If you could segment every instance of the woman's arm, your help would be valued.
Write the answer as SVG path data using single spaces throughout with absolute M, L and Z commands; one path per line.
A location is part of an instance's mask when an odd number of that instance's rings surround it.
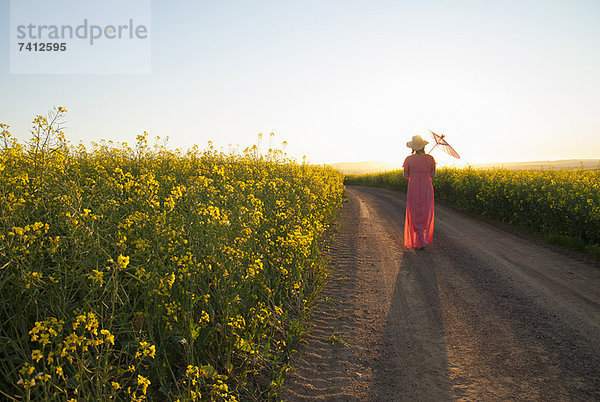
M 406 179 L 408 179 L 410 175 L 407 161 L 405 161 L 403 165 L 403 177 Z

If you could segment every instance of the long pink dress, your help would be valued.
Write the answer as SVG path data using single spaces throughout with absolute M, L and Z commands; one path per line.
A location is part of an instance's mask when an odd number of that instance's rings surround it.
M 421 248 L 428 244 L 432 243 L 434 224 L 434 195 L 432 182 L 432 178 L 435 174 L 435 161 L 433 157 L 427 154 L 414 154 L 407 157 L 403 164 L 404 172 L 404 177 L 409 179 L 407 194 L 407 202 L 404 235 L 404 245 L 408 248 Z

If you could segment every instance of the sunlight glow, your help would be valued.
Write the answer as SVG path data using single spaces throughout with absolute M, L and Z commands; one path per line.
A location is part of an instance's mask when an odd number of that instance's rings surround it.
M 152 74 L 140 75 L 72 75 L 62 76 L 10 75 L 6 67 L 0 77 L 0 86 L 12 96 L 0 99 L 0 121 L 11 125 L 16 136 L 26 139 L 31 117 L 61 103 L 71 110 L 67 132 L 69 139 L 86 143 L 103 138 L 133 142 L 136 135 L 145 130 L 152 136 L 170 137 L 169 147 L 184 149 L 213 141 L 218 148 L 253 145 L 258 134 L 274 132 L 280 141 L 287 140 L 289 156 L 318 163 L 377 160 L 401 164 L 409 151 L 404 144 L 416 133 L 427 137 L 429 129 L 444 133 L 462 157 L 458 162 L 434 150 L 440 164 L 587 158 L 600 158 L 600 78 L 597 67 L 600 62 L 600 3 L 583 0 L 569 2 L 513 1 L 498 3 L 467 1 L 310 1 L 298 2 L 265 1 L 258 4 L 236 1 L 224 3 L 154 3 L 152 10 Z M 6 1 L 1 5 L 3 22 L 7 24 L 8 6 Z M 7 48 L 5 35 L 0 41 Z

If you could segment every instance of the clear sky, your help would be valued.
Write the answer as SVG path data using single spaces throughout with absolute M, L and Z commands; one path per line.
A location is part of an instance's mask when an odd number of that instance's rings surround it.
M 246 146 L 255 143 L 257 134 L 275 132 L 277 141 L 288 141 L 287 154 L 317 163 L 368 160 L 402 161 L 407 154 L 406 142 L 415 134 L 427 135 L 427 129 L 442 132 L 467 163 L 600 157 L 600 0 L 515 0 L 495 1 L 416 0 L 412 1 L 355 0 L 191 1 L 152 1 L 150 74 L 60 75 L 18 75 L 10 73 L 9 31 L 3 28 L 0 35 L 0 121 L 11 125 L 13 135 L 25 140 L 34 114 L 44 114 L 53 106 L 65 106 L 69 111 L 66 135 L 73 144 L 103 139 L 134 142 L 136 135 L 145 130 L 153 136 L 170 137 L 169 147 L 186 149 L 192 145 L 205 146 L 209 140 L 228 150 L 228 144 Z M 0 0 L 0 27 L 9 26 L 9 0 Z M 436 152 L 441 162 L 452 159 Z

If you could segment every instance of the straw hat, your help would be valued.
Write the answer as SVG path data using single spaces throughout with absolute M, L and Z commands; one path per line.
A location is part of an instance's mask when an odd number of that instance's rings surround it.
M 422 139 L 421 135 L 416 135 L 412 137 L 412 141 L 407 142 L 406 146 L 416 151 L 423 149 L 428 143 L 428 141 Z

